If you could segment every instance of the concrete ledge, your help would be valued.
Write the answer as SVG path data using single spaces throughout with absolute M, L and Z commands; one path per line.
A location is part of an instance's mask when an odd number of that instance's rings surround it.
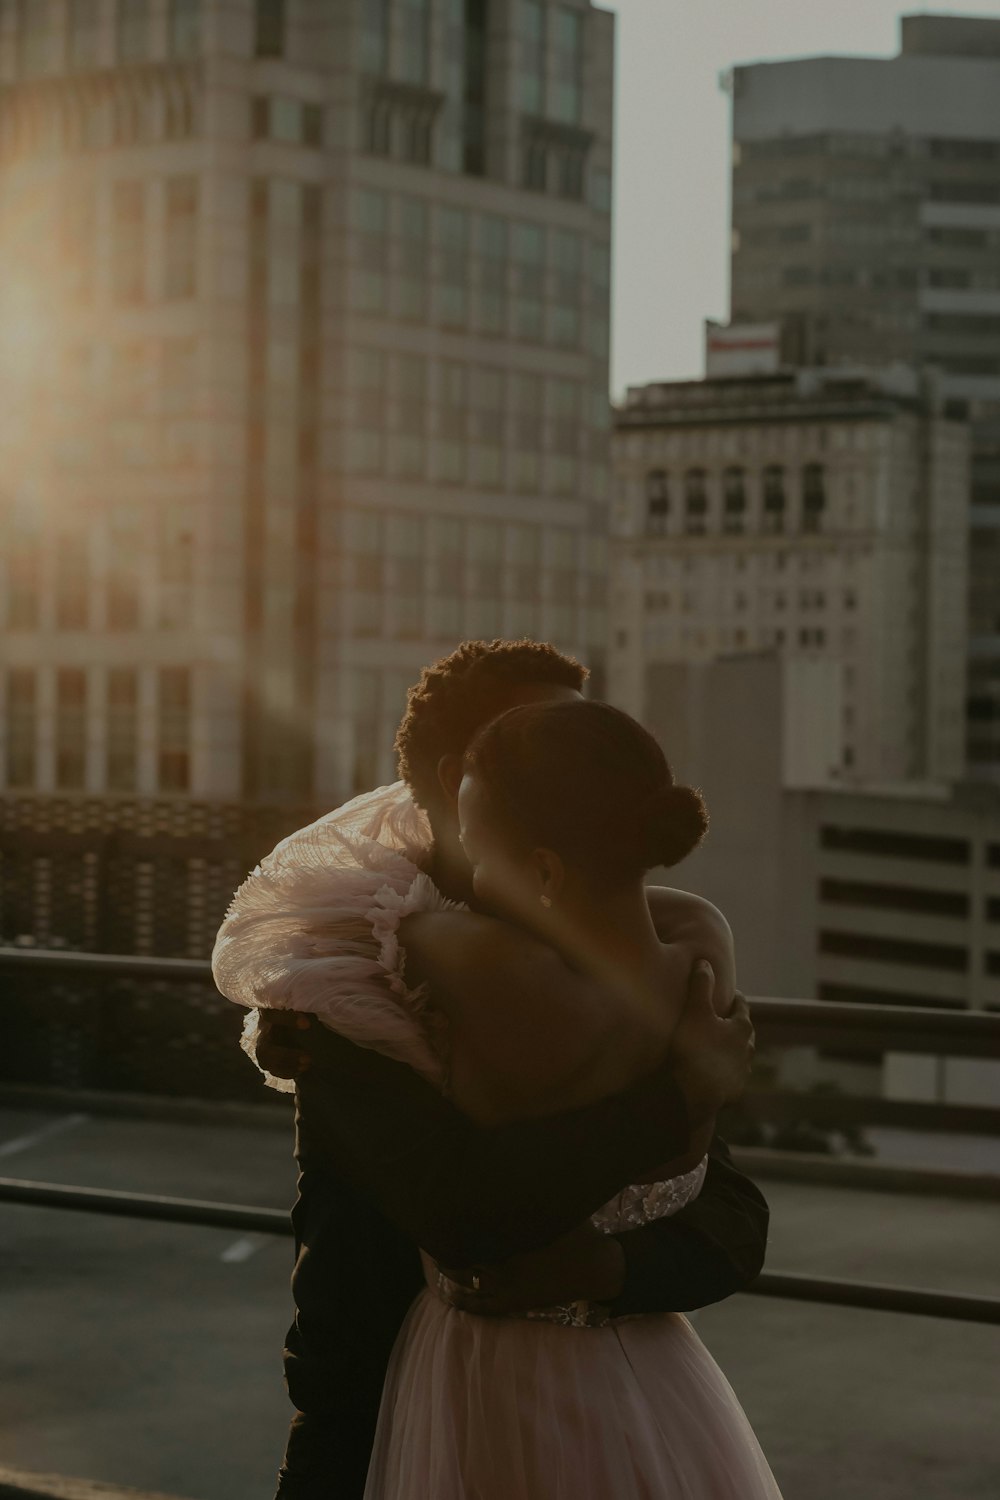
M 0 1467 L 0 1500 L 179 1500 L 179 1497 L 170 1497 L 145 1491 L 54 1475 L 46 1475 Z
M 802 1152 L 777 1151 L 765 1148 L 733 1147 L 732 1153 L 735 1164 L 750 1177 L 755 1178 L 849 1187 L 882 1192 L 895 1192 L 922 1195 L 1000 1200 L 1000 1178 L 992 1174 L 930 1168 L 911 1167 L 872 1160 Z

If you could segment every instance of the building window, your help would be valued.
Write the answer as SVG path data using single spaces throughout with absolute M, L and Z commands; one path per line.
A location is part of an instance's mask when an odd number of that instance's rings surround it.
M 685 532 L 689 535 L 700 535 L 705 533 L 707 524 L 708 499 L 707 492 L 707 474 L 703 468 L 691 468 L 686 471 L 684 479 L 685 519 Z
M 584 38 L 584 18 L 583 13 L 560 6 L 555 10 L 554 53 L 554 91 L 551 112 L 556 119 L 569 124 L 577 124 L 581 116 L 583 91 Z
M 546 50 L 546 16 L 543 0 L 520 0 L 520 55 L 519 60 L 521 109 L 529 115 L 540 116 L 544 113 L 544 89 Z
M 482 488 L 498 489 L 504 484 L 505 420 L 504 393 L 504 375 L 499 370 L 480 367 L 473 370 L 470 388 L 471 424 L 470 475 L 473 483 Z
M 429 68 L 429 40 L 430 0 L 400 0 L 400 47 L 397 62 L 397 74 L 404 82 L 422 86 L 427 84 Z
M 958 891 L 943 891 L 914 887 L 825 878 L 820 881 L 819 890 L 820 900 L 829 903 L 869 909 L 882 909 L 965 919 L 969 914 L 970 906 L 968 894 Z
M 11 669 L 7 675 L 6 708 L 7 732 L 7 754 L 6 781 L 11 788 L 31 788 L 35 783 L 37 718 L 36 709 L 36 678 L 33 669 Z
M 135 790 L 137 758 L 137 707 L 138 701 L 137 672 L 131 668 L 114 668 L 109 671 L 107 681 L 106 751 L 106 785 L 108 791 L 129 792 Z
M 559 197 L 576 201 L 582 201 L 585 195 L 586 171 L 586 149 L 568 145 L 557 152 L 555 161 L 556 173 L 555 191 Z
M 2 514 L 2 525 L 6 542 L 7 629 L 36 629 L 39 622 L 41 554 L 37 515 L 27 508 L 13 507 L 13 513 Z
M 139 622 L 139 598 L 137 564 L 139 534 L 134 513 L 130 509 L 113 518 L 108 533 L 109 553 L 106 586 L 105 617 L 106 628 L 112 631 L 136 629 Z
M 355 265 L 353 270 L 354 304 L 357 311 L 375 314 L 385 312 L 387 303 L 389 254 L 388 213 L 388 197 L 383 193 L 362 188 L 354 197 L 352 220 L 356 227 L 355 244 Z
M 549 382 L 549 412 L 551 439 L 548 466 L 549 482 L 547 487 L 551 493 L 566 495 L 573 494 L 577 487 L 581 430 L 580 393 L 579 383 L 572 380 L 557 379 Z
M 382 350 L 357 348 L 351 352 L 351 395 L 349 409 L 352 416 L 346 438 L 346 457 L 349 472 L 368 473 L 381 471 L 384 456 L 386 419 L 386 357 Z
M 161 511 L 158 544 L 158 624 L 163 629 L 180 629 L 191 622 L 194 581 L 194 537 L 192 520 L 179 507 Z
M 553 235 L 552 246 L 553 280 L 551 314 L 552 342 L 559 347 L 574 348 L 579 347 L 581 328 L 581 312 L 583 289 L 583 242 L 580 235 L 572 231 L 556 230 Z
M 740 466 L 730 466 L 725 469 L 723 475 L 723 531 L 729 534 L 741 534 L 745 531 L 746 499 L 745 471 Z
M 283 57 L 285 50 L 286 24 L 286 7 L 285 0 L 256 0 L 255 9 L 255 25 L 254 52 L 257 57 Z
M 541 488 L 541 456 L 544 445 L 543 396 L 543 382 L 539 375 L 526 373 L 516 373 L 511 376 L 511 392 L 514 420 L 513 480 L 515 489 L 522 493 L 537 493 Z
M 116 35 L 117 58 L 120 63 L 146 62 L 149 52 L 149 0 L 118 0 Z
M 467 317 L 468 229 L 468 216 L 465 210 L 449 207 L 439 209 L 439 229 L 441 252 L 441 279 L 438 289 L 438 313 L 440 322 L 446 326 L 463 327 Z
M 166 182 L 165 291 L 167 300 L 176 300 L 194 297 L 197 291 L 197 278 L 199 187 L 198 180 L 193 177 L 173 177 Z
M 826 501 L 824 467 L 821 463 L 810 463 L 803 468 L 802 509 L 802 528 L 804 532 L 819 532 L 822 528 L 822 520 Z
M 488 0 L 464 0 L 462 135 L 462 170 L 469 175 L 484 175 L 486 170 L 486 138 L 485 134 L 487 94 Z
M 669 493 L 667 472 L 661 469 L 648 471 L 645 481 L 647 531 L 653 534 L 665 534 L 668 526 L 669 510 Z
M 469 382 L 466 365 L 453 361 L 445 361 L 440 365 L 438 404 L 434 450 L 434 477 L 445 482 L 455 483 L 465 479 L 465 469 Z
M 350 633 L 356 638 L 375 637 L 382 634 L 385 575 L 385 553 L 384 524 L 388 518 L 381 514 L 348 510 L 344 515 L 343 528 L 344 547 L 347 563 L 346 580 L 349 592 Z
M 391 154 L 392 132 L 392 113 L 389 101 L 376 96 L 368 101 L 365 108 L 364 127 L 364 148 L 370 155 L 387 156 Z
M 968 840 L 923 834 L 913 834 L 888 830 L 857 828 L 825 824 L 821 829 L 820 840 L 822 848 L 833 850 L 892 858 L 912 859 L 929 862 L 968 865 L 970 860 L 970 848 Z
M 433 108 L 415 105 L 402 112 L 400 124 L 402 159 L 414 165 L 430 165 L 432 160 L 432 145 L 434 114 Z
M 514 333 L 520 339 L 541 343 L 544 337 L 545 249 L 545 235 L 540 225 L 517 223 L 512 226 L 511 243 L 515 282 Z
M 80 533 L 65 533 L 57 540 L 55 560 L 55 595 L 57 628 L 63 630 L 78 630 L 86 628 L 88 621 L 89 583 L 89 563 L 86 538 Z
M 187 791 L 190 783 L 190 673 L 186 667 L 160 668 L 158 688 L 159 719 L 158 764 L 159 788 L 164 791 Z
M 530 136 L 523 144 L 523 153 L 522 186 L 527 190 L 545 192 L 547 184 L 547 152 L 545 144 Z
M 958 973 L 968 972 L 968 950 L 963 946 L 902 939 L 866 934 L 820 930 L 818 948 L 821 953 L 874 961 L 940 969 Z
M 361 31 L 361 67 L 364 72 L 377 76 L 385 75 L 388 68 L 389 0 L 362 0 Z
M 76 667 L 58 670 L 56 684 L 56 785 L 60 790 L 81 790 L 85 784 L 87 680 L 85 671 Z
M 429 277 L 427 206 L 423 199 L 405 196 L 399 202 L 399 276 L 397 284 L 398 313 L 402 318 L 417 321 L 426 317 L 426 293 Z
M 145 187 L 143 181 L 119 181 L 114 184 L 112 198 L 112 261 L 113 295 L 120 304 L 135 305 L 145 301 L 146 240 Z
M 427 361 L 422 355 L 399 354 L 396 358 L 396 430 L 390 443 L 392 471 L 401 477 L 421 477 L 424 471 L 424 445 L 426 426 Z
M 202 0 L 170 0 L 169 19 L 169 45 L 170 55 L 175 58 L 190 58 L 198 55 L 201 49 L 201 16 Z
M 763 490 L 763 530 L 771 534 L 778 534 L 784 531 L 786 503 L 784 469 L 779 465 L 771 465 L 764 469 Z
M 479 318 L 481 332 L 491 334 L 503 334 L 506 328 L 507 246 L 507 227 L 504 219 L 491 215 L 483 215 L 479 222 L 480 272 L 480 295 Z
M 70 62 L 74 70 L 87 70 L 97 66 L 99 53 L 100 25 L 100 0 L 72 0 L 70 15 Z
M 48 70 L 50 37 L 48 8 L 37 0 L 20 0 L 17 11 L 18 21 L 18 58 L 20 77 L 25 78 L 37 77 Z

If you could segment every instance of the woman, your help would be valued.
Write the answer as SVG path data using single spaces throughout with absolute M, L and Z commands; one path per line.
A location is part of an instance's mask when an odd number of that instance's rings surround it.
M 703 931 L 679 929 L 672 943 L 661 944 L 651 921 L 642 878 L 652 867 L 675 864 L 698 844 L 708 824 L 699 793 L 676 785 L 660 748 L 639 724 L 609 705 L 580 701 L 513 708 L 480 732 L 467 753 L 459 798 L 463 845 L 473 867 L 476 898 L 486 910 L 470 942 L 470 919 L 431 900 L 422 908 L 419 879 L 398 909 L 397 980 L 422 997 L 424 1026 L 441 1060 L 441 1082 L 462 1110 L 488 1123 L 572 1108 L 615 1092 L 655 1064 L 668 1051 L 693 962 L 708 956 L 718 977 L 721 1009 L 730 1003 L 734 981 L 731 942 L 706 955 Z M 522 1318 L 479 1319 L 448 1304 L 448 1284 L 428 1261 L 428 1289 L 416 1299 L 396 1344 L 385 1388 L 365 1500 L 669 1500 L 776 1500 L 778 1489 L 733 1391 L 684 1318 L 677 1314 L 611 1320 L 593 1304 L 536 1310 Z M 677 1210 L 698 1193 L 704 1174 L 704 1140 L 622 1194 L 593 1217 L 597 1228 L 616 1233 Z M 570 992 L 561 973 L 549 1004 L 526 1003 L 516 985 L 492 995 L 482 965 L 484 935 L 506 957 L 513 923 L 535 995 L 539 967 L 558 965 L 576 975 Z

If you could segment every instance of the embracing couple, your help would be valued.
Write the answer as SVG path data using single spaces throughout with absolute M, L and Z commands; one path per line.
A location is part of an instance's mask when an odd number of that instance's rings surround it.
M 220 991 L 249 1010 L 243 1043 L 276 1085 L 297 1093 L 296 1318 L 288 1336 L 284 1368 L 295 1415 L 278 1491 L 285 1500 L 772 1500 L 780 1493 L 733 1391 L 682 1313 L 722 1298 L 752 1282 L 764 1260 L 768 1207 L 715 1134 L 715 1113 L 743 1089 L 754 1042 L 726 921 L 711 904 L 682 891 L 643 885 L 648 870 L 680 862 L 701 840 L 708 822 L 699 793 L 676 784 L 658 743 L 625 713 L 582 697 L 585 669 L 543 643 L 473 641 L 426 670 L 411 692 L 396 742 L 401 782 L 360 797 L 283 841 L 239 889 L 219 935 L 212 964 Z

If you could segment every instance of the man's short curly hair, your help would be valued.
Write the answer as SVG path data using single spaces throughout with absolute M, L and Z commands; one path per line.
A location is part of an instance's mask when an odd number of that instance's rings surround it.
M 465 642 L 449 655 L 423 670 L 419 682 L 409 689 L 406 709 L 395 739 L 399 776 L 406 782 L 419 806 L 431 807 L 441 794 L 436 770 L 443 755 L 463 753 L 478 730 L 513 704 L 516 689 L 529 685 L 554 685 L 580 690 L 589 673 L 581 663 L 548 644 L 527 640 L 499 640 Z

